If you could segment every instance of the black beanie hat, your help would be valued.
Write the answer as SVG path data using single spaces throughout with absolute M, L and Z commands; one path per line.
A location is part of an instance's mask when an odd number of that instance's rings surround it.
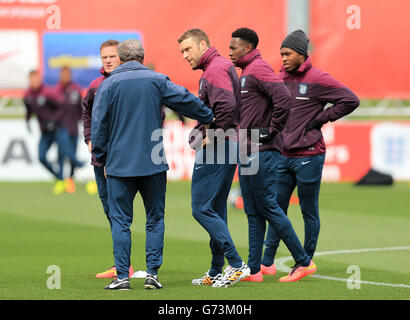
M 308 55 L 308 48 L 309 40 L 306 35 L 303 31 L 299 29 L 289 34 L 283 41 L 281 47 L 281 49 L 285 47 L 293 50 L 300 54 L 305 56 L 306 58 Z

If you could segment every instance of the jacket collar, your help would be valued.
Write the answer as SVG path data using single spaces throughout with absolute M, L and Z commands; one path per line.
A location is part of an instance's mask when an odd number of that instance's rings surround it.
M 256 59 L 261 57 L 260 51 L 257 49 L 255 49 L 248 53 L 236 62 L 236 66 L 242 69 L 246 68 L 250 63 Z
M 71 84 L 72 86 L 72 82 L 71 81 L 68 83 L 64 84 L 60 82 L 57 83 L 57 89 L 60 90 L 64 90 L 70 86 Z
M 44 87 L 44 83 L 42 83 L 38 89 L 34 90 L 30 88 L 28 90 L 29 94 L 38 94 L 43 91 Z
M 310 57 L 308 56 L 304 63 L 301 64 L 297 70 L 291 73 L 287 72 L 282 66 L 280 70 L 281 72 L 285 72 L 290 75 L 300 75 L 306 72 L 310 69 L 312 68 L 312 63 Z
M 102 74 L 106 79 L 109 75 L 109 73 L 106 73 L 104 69 L 104 67 L 101 67 L 99 71 L 101 75 Z
M 205 71 L 210 63 L 213 59 L 214 57 L 219 56 L 220 56 L 219 52 L 217 51 L 215 47 L 211 47 L 203 54 L 196 68 L 194 69 L 200 69 Z
M 122 72 L 132 70 L 149 70 L 148 68 L 144 66 L 140 63 L 136 61 L 127 61 L 116 68 L 112 71 L 110 75 L 116 74 Z

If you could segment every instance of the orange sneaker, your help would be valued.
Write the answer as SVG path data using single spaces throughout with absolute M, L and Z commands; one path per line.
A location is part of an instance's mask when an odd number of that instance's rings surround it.
M 65 181 L 65 186 L 66 192 L 71 194 L 75 192 L 76 191 L 76 187 L 74 182 L 72 178 L 67 178 Z
M 115 266 L 112 267 L 105 271 L 97 274 L 96 277 L 97 278 L 116 278 L 117 274 Z M 134 272 L 134 271 L 131 265 L 129 271 L 129 277 L 131 277 Z
M 262 282 L 263 280 L 263 278 L 262 271 L 259 271 L 259 272 L 255 274 L 251 274 L 247 277 L 243 279 L 241 279 L 241 281 L 245 281 L 258 282 Z
M 273 264 L 270 266 L 269 267 L 262 264 L 261 265 L 261 270 L 262 274 L 269 275 L 275 275 L 277 271 L 275 265 Z
M 243 198 L 241 195 L 240 198 L 239 196 L 235 202 L 235 207 L 242 210 L 244 209 L 244 203 Z
M 295 205 L 299 204 L 299 198 L 295 195 L 292 194 L 291 198 L 290 199 L 290 203 L 288 204 L 293 205 L 295 204 Z
M 305 267 L 299 265 L 295 265 L 291 270 L 289 274 L 279 279 L 279 282 L 294 282 L 299 280 L 307 276 L 316 272 L 317 268 L 313 261 L 314 260 L 311 260 L 309 266 Z

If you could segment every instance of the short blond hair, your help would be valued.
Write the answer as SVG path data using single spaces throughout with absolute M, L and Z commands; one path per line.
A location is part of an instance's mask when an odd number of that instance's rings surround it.
M 178 43 L 180 43 L 190 37 L 194 38 L 195 40 L 198 44 L 203 40 L 205 41 L 208 47 L 210 47 L 210 43 L 209 39 L 207 35 L 203 30 L 196 28 L 192 29 L 191 29 L 183 33 L 183 35 L 178 39 Z

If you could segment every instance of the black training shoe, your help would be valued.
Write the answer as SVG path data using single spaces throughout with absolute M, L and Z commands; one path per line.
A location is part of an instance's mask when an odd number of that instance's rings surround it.
M 130 290 L 130 283 L 128 278 L 123 278 L 125 279 L 117 279 L 115 280 L 107 286 L 106 285 L 105 289 L 110 290 Z
M 145 279 L 145 281 L 144 285 L 145 289 L 161 289 L 162 287 L 161 283 L 159 282 L 158 277 L 159 276 L 155 275 L 148 274 Z

